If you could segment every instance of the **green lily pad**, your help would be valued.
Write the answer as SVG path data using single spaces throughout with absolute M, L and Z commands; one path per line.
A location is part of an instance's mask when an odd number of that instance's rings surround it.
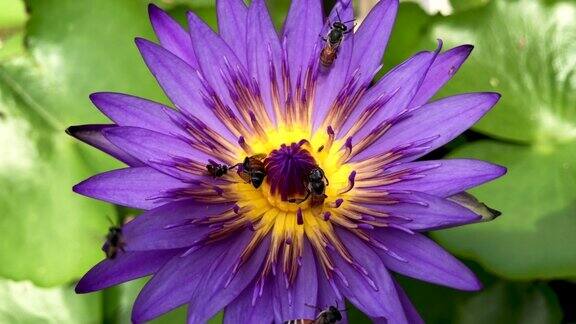
M 394 28 L 389 41 L 383 62 L 384 68 L 379 74 L 379 76 L 383 75 L 384 71 L 387 71 L 406 60 L 417 52 L 422 50 L 422 39 L 428 35 L 430 26 L 434 19 L 434 17 L 428 15 L 417 3 L 409 2 L 402 2 L 399 8 Z M 432 46 L 431 49 L 435 48 L 437 46 Z
M 31 280 L 40 286 L 51 286 L 66 283 L 79 276 L 94 263 L 104 255 L 100 249 L 108 223 L 106 216 L 113 216 L 115 212 L 114 207 L 78 196 L 71 191 L 71 186 L 95 172 L 89 168 L 79 147 L 73 140 L 64 134 L 50 133 L 39 124 L 39 119 L 27 118 L 20 110 L 29 108 L 23 102 L 12 96 L 4 84 L 0 83 L 0 154 L 0 208 L 2 212 L 0 219 L 0 234 L 2 238 L 0 245 L 0 274 L 5 277 L 20 280 Z
M 4 34 L 11 29 L 18 28 L 22 27 L 27 18 L 25 10 L 24 2 L 21 0 L 2 0 L 1 7 L 2 5 L 2 10 L 0 10 L 0 41 L 3 35 Z
M 482 141 L 467 145 L 455 151 L 452 157 L 467 157 L 491 161 L 508 167 L 508 175 L 470 191 L 480 200 L 492 207 L 502 211 L 502 216 L 490 222 L 472 225 L 436 232 L 432 234 L 441 244 L 457 254 L 478 261 L 486 268 L 504 277 L 516 279 L 538 279 L 573 278 L 576 274 L 576 250 L 570 247 L 576 246 L 576 162 L 576 145 L 560 145 L 552 149 L 547 146 L 522 146 L 486 141 Z
M 118 167 L 119 163 L 65 135 L 64 130 L 72 124 L 97 123 L 107 120 L 89 103 L 88 94 L 97 91 L 119 91 L 165 101 L 160 89 L 144 65 L 132 41 L 137 35 L 154 39 L 148 20 L 146 5 L 139 2 L 110 0 L 81 2 L 73 0 L 29 0 L 30 17 L 26 30 L 25 52 L 0 63 L 0 175 L 0 235 L 2 239 L 0 246 L 0 276 L 20 280 L 30 280 L 41 286 L 52 286 L 67 283 L 79 277 L 103 256 L 100 247 L 109 225 L 107 217 L 115 218 L 114 206 L 72 194 L 72 185 L 98 172 Z
M 474 128 L 494 137 L 524 142 L 538 142 L 541 146 L 553 142 L 563 142 L 576 140 L 576 21 L 576 2 L 572 1 L 507 0 L 503 1 L 493 1 L 487 6 L 434 20 L 427 43 L 432 43 L 440 37 L 448 47 L 466 43 L 475 45 L 475 49 L 468 61 L 443 91 L 443 95 L 473 91 L 495 91 L 502 94 L 502 99 L 494 110 Z
M 483 279 L 486 288 L 479 292 L 462 292 L 409 279 L 402 278 L 400 282 L 424 321 L 429 324 L 442 324 L 446 323 L 465 324 L 478 324 L 483 323 L 502 324 L 515 323 L 552 324 L 559 323 L 562 318 L 562 312 L 558 301 L 552 289 L 543 283 L 511 283 L 493 278 Z
M 452 7 L 454 13 L 456 13 L 488 5 L 491 1 L 492 0 L 451 0 L 450 3 Z
M 101 322 L 100 314 L 98 311 L 101 307 L 101 300 L 99 294 L 95 294 L 79 296 L 75 294 L 72 287 L 65 286 L 50 288 L 40 288 L 28 281 L 17 282 L 5 279 L 0 279 L 0 323 L 22 324 L 37 323 L 59 323 L 64 324 L 87 323 L 97 323 Z

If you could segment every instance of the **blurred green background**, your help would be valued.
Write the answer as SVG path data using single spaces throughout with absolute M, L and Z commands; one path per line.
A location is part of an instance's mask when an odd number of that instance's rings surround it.
M 446 49 L 466 42 L 476 46 L 469 60 L 439 96 L 471 91 L 498 91 L 504 96 L 498 106 L 475 127 L 429 157 L 475 157 L 508 166 L 508 176 L 473 191 L 481 200 L 502 211 L 504 215 L 492 222 L 433 233 L 432 237 L 467 262 L 479 274 L 486 287 L 481 293 L 464 293 L 403 278 L 399 278 L 427 323 L 576 323 L 576 1 L 532 0 L 422 0 L 420 4 L 403 1 L 384 63 L 386 71 L 419 50 L 435 48 L 437 38 L 443 39 Z M 89 295 L 74 295 L 73 286 L 80 276 L 103 257 L 100 247 L 109 224 L 107 217 L 120 219 L 134 213 L 72 194 L 71 186 L 94 173 L 121 166 L 108 157 L 67 137 L 64 132 L 68 125 L 106 122 L 87 99 L 91 92 L 106 90 L 124 92 L 167 102 L 139 56 L 132 39 L 136 36 L 154 39 L 146 12 L 147 0 L 0 0 L 0 323 L 129 323 L 131 304 L 145 279 Z M 214 0 L 164 0 L 155 2 L 182 21 L 186 10 L 193 9 L 216 29 Z M 277 0 L 268 2 L 275 23 L 280 26 L 290 2 Z M 185 311 L 181 308 L 158 319 L 157 323 L 184 322 Z M 351 323 L 369 322 L 354 308 L 350 312 Z M 375 1 L 360 0 L 359 17 Z M 211 321 L 219 324 L 221 314 Z

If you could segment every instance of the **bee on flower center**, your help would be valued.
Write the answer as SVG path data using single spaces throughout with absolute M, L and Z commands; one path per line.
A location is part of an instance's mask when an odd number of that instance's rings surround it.
M 345 35 L 353 31 L 353 29 L 349 29 L 345 24 L 351 22 L 355 20 L 353 20 L 342 22 L 338 13 L 338 18 L 339 20 L 333 23 L 326 37 L 321 38 L 326 42 L 324 47 L 321 52 L 320 59 L 321 64 L 325 67 L 330 67 L 333 63 L 337 57 L 339 49 Z
M 326 187 L 330 184 L 323 170 L 318 166 L 316 166 L 308 172 L 304 178 L 303 183 L 307 193 L 305 197 L 301 199 L 297 199 L 293 198 L 289 200 L 289 202 L 296 203 L 301 203 L 305 201 L 310 197 L 310 205 L 314 207 L 323 205 L 324 201 L 327 197 L 325 193 Z
M 243 163 L 237 165 L 238 169 L 237 174 L 248 183 L 251 183 L 256 189 L 260 187 L 263 182 L 266 175 L 265 165 L 263 160 L 267 157 L 263 154 L 257 154 L 257 155 L 246 157 Z

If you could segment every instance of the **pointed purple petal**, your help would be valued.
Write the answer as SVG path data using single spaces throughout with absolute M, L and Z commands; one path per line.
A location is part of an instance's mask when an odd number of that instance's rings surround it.
M 345 309 L 346 304 L 342 297 L 337 294 L 324 273 L 319 264 L 317 264 L 318 282 L 318 293 L 317 302 L 312 306 L 316 306 L 316 312 L 321 311 L 333 306 L 339 309 L 341 314 L 343 318 L 341 323 L 348 323 L 347 314 Z
M 152 168 L 146 167 L 131 167 L 129 168 L 121 169 L 110 171 L 96 175 L 80 183 L 73 187 L 74 192 L 86 196 L 116 204 L 129 207 L 143 209 L 151 209 L 159 206 L 165 203 L 165 201 L 154 199 L 168 191 L 189 186 L 177 179 L 159 172 Z
M 232 301 L 237 298 L 246 287 L 251 287 L 250 284 L 260 272 L 262 264 L 267 253 L 270 242 L 270 236 L 265 237 L 247 261 L 239 269 L 232 280 L 228 283 L 231 274 L 241 254 L 246 247 L 251 233 L 243 233 L 238 241 L 228 247 L 228 250 L 221 262 L 214 264 L 211 268 L 207 268 L 207 274 L 190 298 L 188 310 L 188 323 L 205 323 L 219 311 Z
M 405 193 L 393 193 L 389 195 L 390 198 L 399 201 L 399 203 L 393 204 L 362 204 L 362 205 L 378 211 L 384 212 L 394 217 L 399 217 L 403 227 L 413 230 L 420 231 L 427 231 L 458 226 L 479 221 L 481 217 L 472 211 L 458 204 L 447 199 L 419 192 L 409 192 Z M 391 219 L 390 222 L 395 222 Z
M 115 259 L 105 259 L 96 265 L 84 275 L 77 284 L 75 289 L 77 293 L 88 293 L 110 287 L 125 282 L 149 275 L 160 269 L 163 265 L 183 250 L 164 250 L 162 251 L 128 252 L 120 252 Z
M 179 306 L 188 302 L 191 296 L 196 289 L 206 277 L 209 270 L 224 261 L 228 249 L 238 243 L 236 237 L 213 244 L 201 247 L 197 250 L 185 256 L 176 257 L 171 260 L 160 269 L 144 287 L 139 294 L 134 304 L 132 312 L 132 321 L 138 323 L 148 321 Z M 245 237 L 239 243 L 246 241 Z
M 317 290 L 318 286 L 317 281 L 316 265 L 313 252 L 308 241 L 305 239 L 301 264 L 297 277 L 289 288 L 286 287 L 286 277 L 280 268 L 274 278 L 275 283 L 274 296 L 274 310 L 276 318 L 284 322 L 296 319 L 310 319 L 315 318 L 316 310 L 308 305 L 315 305 L 317 298 Z
M 274 317 L 272 302 L 273 298 L 272 293 L 272 286 L 266 283 L 263 287 L 262 295 L 256 298 L 254 306 L 252 304 L 252 300 L 254 291 L 254 287 L 248 286 L 234 301 L 227 305 L 224 311 L 224 316 L 223 323 L 226 324 L 249 323 L 261 323 L 266 324 L 273 323 Z
M 173 165 L 168 165 L 174 162 L 172 158 L 178 157 L 189 159 L 198 163 L 205 165 L 209 159 L 218 159 L 194 148 L 189 144 L 177 138 L 141 128 L 133 127 L 119 127 L 105 131 L 105 137 L 117 146 L 142 162 L 160 171 L 175 177 L 185 180 L 196 180 L 205 177 L 180 170 Z
M 238 119 L 241 115 L 237 108 L 233 103 L 227 86 L 222 74 L 228 75 L 228 71 L 227 62 L 232 69 L 239 70 L 242 74 L 246 75 L 245 67 L 237 57 L 235 52 L 230 48 L 226 42 L 207 25 L 193 12 L 188 12 L 187 16 L 189 24 L 190 33 L 193 47 L 200 64 L 200 68 L 203 76 L 217 94 L 229 107 Z M 245 38 L 241 41 L 245 42 Z
M 399 230 L 391 228 L 379 229 L 372 232 L 375 238 L 397 255 L 405 260 L 405 262 L 391 256 L 383 250 L 376 250 L 386 267 L 394 271 L 406 276 L 441 285 L 457 289 L 464 290 L 473 291 L 481 289 L 481 284 L 473 273 L 462 263 L 424 235 L 419 233 L 409 234 Z
M 355 33 L 354 48 L 350 68 L 352 71 L 358 69 L 362 76 L 362 83 L 369 81 L 380 65 L 394 24 L 399 4 L 397 0 L 380 0 L 372 9 Z
M 148 9 L 151 23 L 154 30 L 161 45 L 195 69 L 198 69 L 198 62 L 194 53 L 189 35 L 181 26 L 164 11 L 153 4 L 149 4 Z
M 339 49 L 337 57 L 333 64 L 330 68 L 320 68 L 317 94 L 312 116 L 313 126 L 313 130 L 316 130 L 322 123 L 338 94 L 349 79 L 351 72 L 349 68 L 354 44 L 354 34 L 350 33 L 345 36 Z M 338 0 L 330 14 L 329 18 L 324 25 L 321 35 L 326 36 L 331 28 L 327 23 L 338 21 L 338 15 L 344 21 L 349 21 L 353 19 L 354 15 L 352 1 L 350 0 Z M 352 28 L 351 23 L 346 24 Z M 322 43 L 321 46 L 326 46 Z
M 271 70 L 270 63 L 273 63 L 273 69 L 277 85 L 282 87 L 281 76 L 281 59 L 282 51 L 279 39 L 265 4 L 264 0 L 254 0 L 250 6 L 248 15 L 247 42 L 248 70 L 251 76 L 257 80 L 268 114 L 274 123 L 276 119 L 273 107 L 271 88 Z
M 405 292 L 401 286 L 394 280 L 395 287 L 397 291 L 404 310 L 409 324 L 424 324 L 423 320 Z
M 380 138 L 372 143 L 369 147 L 353 157 L 350 161 L 359 161 L 377 155 L 389 152 L 395 148 L 424 141 L 423 148 L 419 153 L 410 155 L 404 161 L 414 160 L 445 144 L 472 126 L 496 104 L 500 97 L 498 93 L 471 93 L 449 97 L 427 104 L 412 112 L 410 117 L 403 119 L 393 126 Z
M 348 286 L 337 276 L 335 276 L 338 287 L 344 296 L 364 313 L 372 317 L 384 317 L 392 323 L 406 323 L 406 319 L 399 299 L 392 278 L 375 252 L 355 235 L 346 230 L 337 228 L 336 232 L 342 241 L 346 242 L 346 246 L 357 264 L 363 267 L 369 276 L 364 275 L 360 269 L 357 269 L 341 258 L 338 253 L 333 253 L 333 259 L 336 267 L 340 270 L 347 281 Z
M 417 191 L 441 197 L 448 197 L 458 193 L 480 185 L 484 183 L 500 177 L 506 173 L 506 168 L 501 166 L 478 160 L 466 159 L 449 159 L 445 160 L 422 161 L 406 163 L 386 169 L 383 175 L 406 170 L 415 170 L 408 174 L 417 176 L 389 185 L 382 186 L 381 188 L 396 190 L 410 190 Z
M 397 115 L 404 110 L 407 109 L 410 102 L 418 90 L 430 67 L 436 58 L 438 53 L 443 43 L 439 43 L 437 50 L 430 52 L 426 51 L 418 53 L 413 56 L 390 71 L 372 87 L 368 91 L 356 108 L 348 118 L 346 122 L 338 134 L 340 137 L 345 136 L 349 129 L 357 124 L 360 116 L 367 109 L 374 109 L 373 113 L 369 119 L 365 122 L 359 130 L 348 135 L 353 135 L 355 139 L 359 140 L 363 138 L 377 126 L 383 122 Z M 383 97 L 390 97 L 383 107 L 373 106 L 376 102 L 381 101 Z
M 144 164 L 119 148 L 113 144 L 107 139 L 104 136 L 103 131 L 117 127 L 116 125 L 100 125 L 82 125 L 69 127 L 66 131 L 69 135 L 102 151 L 130 166 L 143 166 Z
M 403 309 L 407 319 L 407 323 L 412 324 L 424 324 L 424 322 L 414 307 L 406 294 L 398 283 L 394 279 L 394 284 L 399 297 L 402 304 Z M 375 324 L 388 324 L 388 321 L 384 318 L 372 318 L 372 322 Z
M 147 40 L 138 38 L 136 43 L 147 65 L 154 76 L 167 95 L 177 108 L 190 114 L 198 118 L 204 122 L 215 131 L 233 143 L 238 140 L 205 103 L 202 95 L 204 88 L 195 70 L 182 60 L 162 47 Z
M 144 213 L 123 227 L 123 235 L 126 242 L 125 250 L 129 251 L 150 250 L 169 249 L 189 247 L 214 230 L 206 225 L 202 225 L 192 224 L 192 221 L 204 218 L 215 216 L 233 207 L 233 203 L 219 204 L 208 204 L 204 202 L 198 202 L 191 200 L 187 200 L 169 203 Z
M 161 104 L 144 99 L 128 95 L 117 93 L 94 93 L 90 95 L 91 101 L 107 116 L 119 126 L 133 126 L 153 130 L 167 135 L 176 134 L 184 136 L 187 134 L 172 122 L 179 116 L 177 112 Z
M 285 44 L 288 57 L 288 63 L 293 89 L 299 77 L 303 79 L 305 72 L 313 56 L 317 54 L 314 48 L 321 43 L 320 33 L 323 26 L 323 12 L 321 0 L 292 0 L 290 8 L 283 29 L 283 38 L 287 39 Z
M 440 88 L 449 81 L 468 57 L 474 47 L 470 45 L 463 45 L 451 49 L 439 55 L 430 69 L 427 74 L 417 93 L 408 107 L 414 107 L 422 105 L 429 101 Z
M 247 62 L 246 57 L 246 40 L 247 20 L 248 10 L 243 0 L 216 0 L 217 10 L 219 33 L 222 38 L 236 54 L 239 60 L 246 66 Z

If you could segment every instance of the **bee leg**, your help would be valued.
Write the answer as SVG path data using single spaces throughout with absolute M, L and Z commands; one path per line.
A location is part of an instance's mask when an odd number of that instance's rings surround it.
M 238 163 L 234 165 L 228 167 L 228 170 L 231 170 L 236 168 L 240 166 L 241 164 L 242 166 L 242 163 Z
M 324 175 L 324 178 L 326 182 L 326 186 L 329 186 L 329 182 L 328 178 Z
M 311 194 L 309 190 L 304 198 L 300 199 L 293 198 L 288 200 L 290 203 L 295 203 L 299 204 L 305 201 L 309 198 L 310 194 Z

